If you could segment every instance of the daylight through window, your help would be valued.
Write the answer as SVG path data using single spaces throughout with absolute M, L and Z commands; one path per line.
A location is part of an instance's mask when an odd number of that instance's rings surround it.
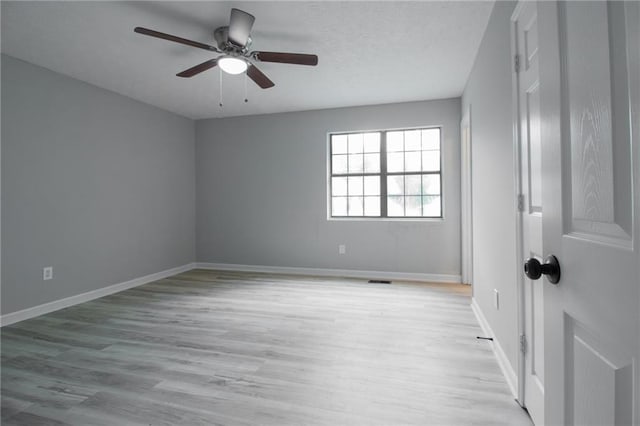
M 420 129 L 330 134 L 330 162 L 331 178 L 329 183 L 330 207 L 331 217 L 384 217 L 437 218 L 442 217 L 441 200 L 441 159 L 440 155 L 441 135 L 441 128 L 425 128 Z

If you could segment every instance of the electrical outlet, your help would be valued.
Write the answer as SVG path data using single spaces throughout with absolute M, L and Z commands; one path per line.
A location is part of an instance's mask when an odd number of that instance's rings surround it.
M 338 247 L 338 252 L 341 256 L 342 255 L 346 254 L 346 245 L 344 244 L 340 244 Z
M 51 266 L 47 267 L 44 267 L 43 270 L 43 280 L 51 280 L 53 277 L 53 267 Z
M 499 293 L 497 289 L 494 289 L 494 306 L 496 310 L 499 310 Z

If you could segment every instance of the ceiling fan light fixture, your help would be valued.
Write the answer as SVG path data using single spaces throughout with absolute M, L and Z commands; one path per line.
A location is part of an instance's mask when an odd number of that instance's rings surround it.
M 240 74 L 246 71 L 248 66 L 247 62 L 243 59 L 233 56 L 224 56 L 219 58 L 217 62 L 221 69 L 226 73 L 235 75 Z

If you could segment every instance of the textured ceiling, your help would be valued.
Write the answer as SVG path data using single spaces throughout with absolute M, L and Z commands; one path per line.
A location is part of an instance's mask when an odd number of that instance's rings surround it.
M 14 2 L 2 1 L 2 52 L 23 60 L 194 119 L 400 102 L 455 97 L 461 95 L 489 17 L 493 2 L 294 2 L 270 1 L 248 2 Z M 219 107 L 219 72 L 217 68 L 190 79 L 177 78 L 174 74 L 217 55 L 205 51 L 133 33 L 134 26 L 141 26 L 203 42 L 213 44 L 213 29 L 227 24 L 232 6 L 254 14 L 256 19 L 252 34 L 254 50 L 314 53 L 319 56 L 319 66 L 313 67 L 268 63 L 258 63 L 259 68 L 275 82 L 276 86 L 266 90 L 259 89 L 251 80 L 247 81 L 249 103 L 244 103 L 244 77 L 223 75 L 223 108 Z

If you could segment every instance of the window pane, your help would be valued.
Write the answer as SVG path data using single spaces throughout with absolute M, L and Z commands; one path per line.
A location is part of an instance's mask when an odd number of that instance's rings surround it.
M 400 151 L 404 150 L 403 141 L 403 131 L 397 132 L 388 132 L 387 135 L 387 147 L 386 145 L 387 152 Z
M 347 178 L 345 177 L 333 177 L 332 180 L 332 195 L 335 196 L 346 196 L 347 194 Z
M 404 148 L 406 151 L 421 150 L 421 130 L 413 130 L 411 131 L 406 131 L 404 135 L 405 140 L 405 144 Z
M 422 198 L 423 212 L 423 216 L 430 217 L 441 217 L 441 200 L 440 196 L 423 196 Z
M 363 155 L 361 154 L 351 154 L 347 157 L 349 157 L 349 173 L 362 173 L 363 171 Z
M 332 138 L 332 154 L 346 154 L 347 152 L 347 136 L 345 135 L 333 135 Z
M 433 129 L 428 129 L 422 130 L 422 150 L 440 150 L 440 129 L 435 128 Z
M 396 172 L 400 172 L 404 171 L 404 153 L 400 152 L 396 153 L 387 153 L 387 171 L 391 173 Z
M 409 175 L 405 177 L 405 195 L 421 195 L 421 175 Z
M 380 133 L 364 133 L 364 152 L 380 152 Z
M 397 217 L 400 216 L 404 216 L 404 197 L 400 196 L 388 196 L 387 199 L 387 210 L 388 216 L 393 216 Z
M 377 197 L 364 197 L 364 216 L 380 216 L 380 198 L 376 196 Z
M 351 196 L 358 195 L 363 195 L 363 178 L 362 176 L 358 176 L 356 177 L 349 177 L 348 180 L 348 194 Z
M 332 216 L 346 216 L 347 214 L 347 197 L 332 197 Z
M 332 173 L 335 174 L 343 174 L 347 173 L 347 155 L 333 155 L 332 158 Z
M 380 153 L 374 154 L 364 154 L 364 173 L 380 173 Z
M 422 193 L 426 195 L 440 195 L 440 175 L 422 175 Z
M 422 151 L 422 171 L 440 171 L 440 151 Z
M 364 195 L 380 195 L 380 176 L 365 176 L 364 179 Z
M 422 205 L 421 201 L 422 201 L 420 196 L 406 196 L 405 199 L 405 212 L 406 216 L 410 216 L 415 217 L 422 216 L 422 208 L 421 210 Z
M 363 136 L 360 132 L 359 134 L 352 134 L 348 135 L 348 150 L 350 154 L 357 153 L 362 153 L 363 151 Z
M 404 176 L 387 176 L 387 195 L 404 195 Z
M 348 197 L 348 215 L 351 216 L 362 216 L 363 214 L 363 197 Z
M 409 172 L 416 171 L 421 171 L 421 151 L 409 151 L 405 153 L 405 171 Z

